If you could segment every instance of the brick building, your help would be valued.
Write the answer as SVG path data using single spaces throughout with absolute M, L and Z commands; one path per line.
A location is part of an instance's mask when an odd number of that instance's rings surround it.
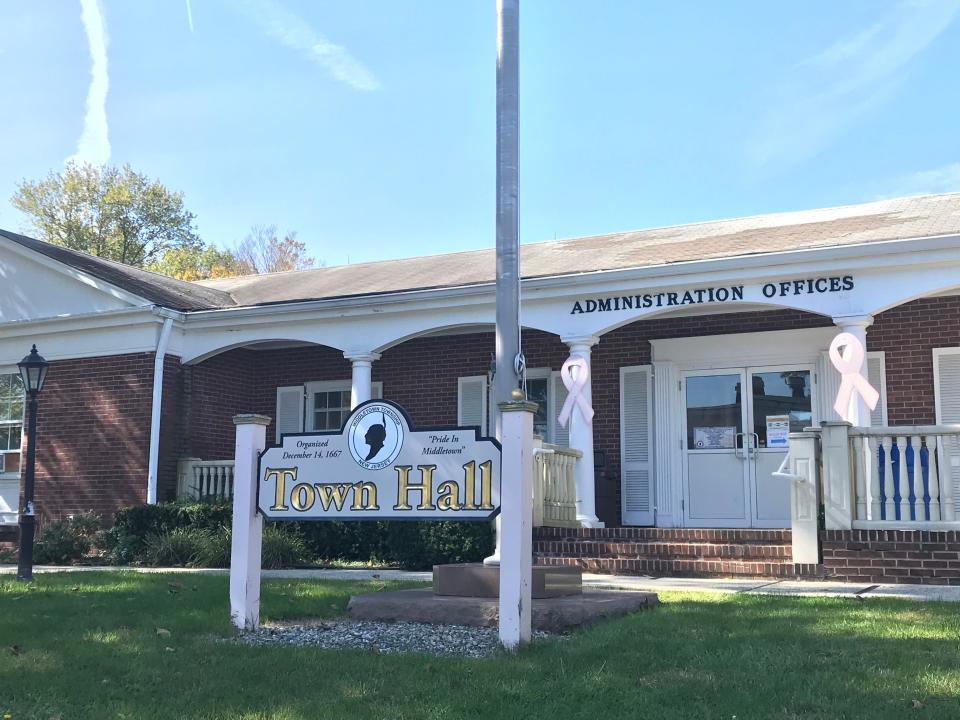
M 576 526 L 538 529 L 537 550 L 542 560 L 621 572 L 672 572 L 777 575 L 811 572 L 845 577 L 960 582 L 960 426 L 960 363 L 960 195 L 950 194 L 527 245 L 521 251 L 527 395 L 540 404 L 535 428 L 547 444 L 576 449 Z M 287 432 L 338 429 L 353 405 L 371 397 L 386 397 L 404 406 L 414 423 L 495 426 L 490 391 L 494 310 L 494 252 L 482 251 L 193 283 L 171 280 L 0 230 L 0 459 L 0 523 L 15 523 L 19 503 L 22 400 L 15 365 L 34 342 L 52 364 L 40 404 L 37 488 L 38 510 L 46 520 L 90 509 L 107 514 L 119 507 L 192 492 L 185 462 L 228 461 L 233 451 L 233 414 L 252 411 L 274 417 L 271 440 Z M 831 406 L 841 380 L 826 352 L 839 330 L 854 334 L 866 344 L 865 373 L 882 395 L 874 411 L 857 405 L 857 427 L 847 432 L 850 454 L 849 523 L 828 512 L 835 496 L 822 486 L 827 518 L 815 563 L 791 557 L 792 483 L 774 476 L 788 452 L 789 434 L 840 419 Z M 594 422 L 561 427 L 556 418 L 567 394 L 558 370 L 571 354 L 589 362 Z

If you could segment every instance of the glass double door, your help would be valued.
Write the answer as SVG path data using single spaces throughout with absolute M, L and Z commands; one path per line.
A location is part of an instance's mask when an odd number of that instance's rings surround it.
M 787 482 L 773 477 L 787 450 L 789 433 L 814 425 L 813 366 L 796 365 L 691 371 L 682 374 L 681 390 L 684 401 L 684 522 L 689 527 L 790 527 L 790 488 Z

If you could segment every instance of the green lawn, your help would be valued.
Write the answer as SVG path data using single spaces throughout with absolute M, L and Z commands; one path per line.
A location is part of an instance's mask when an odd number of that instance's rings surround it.
M 82 718 L 304 718 L 528 718 L 612 720 L 622 718 L 960 718 L 960 606 L 949 604 L 664 593 L 661 608 L 605 623 L 566 639 L 547 641 L 515 656 L 473 661 L 275 647 L 259 648 L 214 641 L 229 634 L 226 577 L 113 573 L 40 575 L 31 589 L 11 579 L 0 580 L 0 717 L 74 720 Z M 351 593 L 395 584 L 267 580 L 263 585 L 264 618 L 339 615 Z

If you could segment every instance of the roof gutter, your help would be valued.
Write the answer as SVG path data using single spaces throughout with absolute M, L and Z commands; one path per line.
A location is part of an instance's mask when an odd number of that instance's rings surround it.
M 148 469 L 147 496 L 147 504 L 156 504 L 158 491 L 158 470 L 163 381 L 164 377 L 164 360 L 170 337 L 174 318 L 168 316 L 164 320 L 156 348 L 154 366 L 152 404 Z

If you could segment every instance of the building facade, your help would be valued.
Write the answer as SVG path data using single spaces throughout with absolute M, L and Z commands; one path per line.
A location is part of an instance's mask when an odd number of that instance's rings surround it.
M 647 572 L 657 568 L 615 539 L 643 540 L 729 538 L 742 547 L 769 539 L 785 571 L 796 572 L 784 554 L 791 523 L 791 485 L 773 476 L 789 450 L 789 434 L 840 419 L 831 406 L 842 379 L 826 353 L 838 331 L 854 333 L 867 348 L 863 371 L 882 396 L 875 410 L 859 409 L 857 427 L 926 428 L 960 423 L 960 195 L 941 195 L 523 246 L 521 257 L 526 394 L 540 405 L 535 428 L 548 444 L 576 449 L 576 518 L 581 529 L 544 529 L 537 545 L 546 561 L 579 562 L 592 551 L 611 561 L 585 565 L 606 570 Z M 175 498 L 186 489 L 178 471 L 185 459 L 226 460 L 233 454 L 233 414 L 252 411 L 274 417 L 273 440 L 286 432 L 338 429 L 353 405 L 372 396 L 395 400 L 421 425 L 477 425 L 492 431 L 495 420 L 490 398 L 494 303 L 492 250 L 198 283 L 171 280 L 0 231 L 0 264 L 4 277 L 0 314 L 0 523 L 16 519 L 23 406 L 15 366 L 33 342 L 52 363 L 40 404 L 37 488 L 38 510 L 47 519 L 92 509 L 105 514 L 134 503 Z M 941 533 L 944 568 L 960 580 L 960 527 L 947 524 L 960 517 L 960 459 L 934 477 L 955 509 L 924 529 L 903 524 L 930 522 L 931 463 L 946 457 L 955 437 L 943 435 L 946 450 L 931 454 L 924 443 L 903 443 L 905 481 L 887 488 L 909 498 L 909 520 L 896 511 L 900 531 Z M 556 422 L 567 393 L 558 371 L 569 356 L 582 357 L 591 369 L 584 391 L 597 411 L 592 425 Z M 651 558 L 669 560 L 679 553 L 659 546 Z M 759 559 L 752 574 L 770 574 Z

